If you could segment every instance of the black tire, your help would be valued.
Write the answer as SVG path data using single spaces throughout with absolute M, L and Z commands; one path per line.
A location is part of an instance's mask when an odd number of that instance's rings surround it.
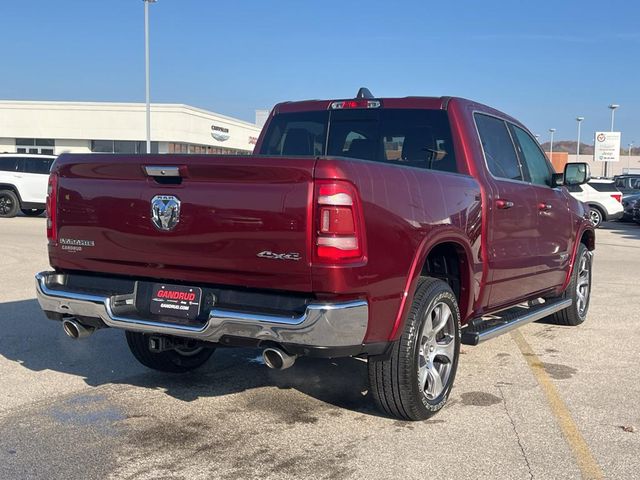
M 422 278 L 419 283 L 410 311 L 399 340 L 395 342 L 388 357 L 377 358 L 373 357 L 368 360 L 370 390 L 378 407 L 388 415 L 408 420 L 425 420 L 443 408 L 449 396 L 454 380 L 457 368 L 460 348 L 460 314 L 456 298 L 448 284 L 440 280 L 432 278 Z M 433 386 L 433 382 L 426 374 L 424 388 L 420 383 L 420 365 L 424 358 L 420 355 L 431 344 L 431 353 L 435 344 L 425 337 L 424 328 L 428 319 L 433 327 L 434 313 L 442 304 L 446 305 L 451 313 L 446 327 L 431 330 L 433 342 L 450 340 L 453 344 L 450 353 L 452 357 L 441 357 L 437 365 L 443 368 L 442 372 L 446 372 L 446 378 L 441 384 L 443 389 L 431 399 L 427 390 Z M 436 365 L 436 353 L 431 365 Z M 443 374 L 439 373 L 438 378 L 442 379 Z M 438 339 L 438 333 L 444 334 Z
M 46 210 L 42 209 L 21 209 L 22 213 L 27 216 L 33 217 L 40 216 Z
M 588 311 L 590 299 L 592 276 L 592 254 L 582 242 L 579 246 L 570 282 L 561 298 L 571 298 L 573 301 L 572 305 L 546 318 L 547 322 L 559 325 L 572 326 L 576 326 L 581 324 L 585 321 Z M 587 285 L 585 302 L 583 307 L 579 301 L 579 287 L 585 278 L 582 270 L 583 262 L 586 262 L 587 271 L 586 276 Z M 584 294 L 584 288 L 580 291 Z
M 0 190 L 0 217 L 5 218 L 12 218 L 16 216 L 19 210 L 19 202 L 18 198 L 14 192 L 9 190 Z
M 595 228 L 599 228 L 604 220 L 605 219 L 605 215 L 601 208 L 590 204 L 590 218 L 591 222 Z
M 180 353 L 175 350 L 170 350 L 157 353 L 149 350 L 149 336 L 141 333 L 126 331 L 126 337 L 129 348 L 136 359 L 142 364 L 148 368 L 164 372 L 177 373 L 182 373 L 193 370 L 203 365 L 211 356 L 215 350 L 215 347 L 199 347 L 188 353 Z

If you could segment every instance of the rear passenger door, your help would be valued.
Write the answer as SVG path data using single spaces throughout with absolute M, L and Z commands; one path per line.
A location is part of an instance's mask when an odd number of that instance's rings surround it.
M 22 201 L 31 203 L 44 204 L 46 200 L 47 187 L 49 172 L 53 159 L 34 157 L 23 157 L 19 159 L 19 170 L 22 177 L 20 194 Z
M 19 170 L 19 161 L 18 157 L 0 157 L 0 184 L 13 185 L 19 192 L 23 185 L 23 174 Z
M 536 206 L 536 195 L 533 188 L 526 180 L 507 123 L 502 119 L 477 112 L 474 116 L 480 138 L 487 167 L 490 174 L 487 180 L 491 187 L 491 193 L 487 212 L 488 218 L 487 239 L 489 275 L 491 288 L 489 295 L 489 308 L 497 308 L 525 298 L 537 291 L 537 246 L 538 228 Z
M 574 227 L 572 222 L 567 195 L 562 187 L 552 187 L 552 180 L 553 168 L 537 142 L 530 134 L 520 127 L 511 124 L 510 129 L 516 144 L 517 151 L 536 196 L 536 214 L 539 234 L 537 238 L 538 275 L 537 279 L 538 289 L 543 290 L 564 284 L 569 267 Z

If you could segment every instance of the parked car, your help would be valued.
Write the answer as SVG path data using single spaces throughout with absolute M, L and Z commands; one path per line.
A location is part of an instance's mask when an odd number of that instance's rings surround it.
M 632 220 L 637 223 L 640 224 L 640 198 L 639 198 L 634 202 L 632 210 Z
M 622 174 L 614 177 L 615 185 L 618 189 L 623 195 L 640 193 L 640 174 Z
M 611 180 L 599 179 L 593 179 L 586 184 L 573 186 L 568 187 L 572 196 L 588 205 L 590 209 L 590 217 L 593 224 L 596 228 L 600 226 L 603 221 L 608 221 L 617 220 L 623 217 L 622 194 Z
M 634 220 L 634 212 L 633 212 L 635 205 L 636 201 L 640 199 L 640 192 L 635 194 L 631 194 L 623 195 L 622 201 L 623 211 L 623 215 L 620 220 L 626 222 Z
M 45 201 L 47 193 L 47 185 L 50 169 L 56 157 L 48 155 L 24 154 L 0 154 L 0 217 L 9 218 L 13 217 L 21 210 L 25 215 L 34 216 L 42 214 L 45 209 Z
M 327 357 L 356 356 L 368 359 L 370 393 L 384 413 L 406 419 L 425 419 L 443 407 L 452 388 L 462 343 L 473 345 L 544 317 L 563 325 L 579 325 L 585 320 L 589 305 L 595 236 L 586 205 L 573 198 L 564 187 L 584 184 L 589 178 L 588 164 L 568 163 L 563 174 L 556 174 L 534 137 L 519 121 L 492 108 L 461 98 L 374 98 L 363 88 L 354 99 L 281 103 L 274 108 L 251 156 L 63 154 L 55 163 L 50 179 L 48 245 L 52 270 L 36 275 L 38 301 L 48 318 L 59 321 L 69 337 L 82 338 L 105 326 L 125 330 L 129 349 L 142 364 L 161 371 L 184 372 L 204 364 L 218 346 L 254 346 L 262 349 L 265 365 L 278 369 L 290 367 L 300 355 Z

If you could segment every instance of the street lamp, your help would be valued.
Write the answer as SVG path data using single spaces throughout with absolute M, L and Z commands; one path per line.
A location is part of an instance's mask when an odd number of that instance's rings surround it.
M 549 129 L 550 135 L 550 160 L 553 161 L 552 159 L 553 153 L 553 144 L 554 134 L 556 130 L 555 128 L 551 128 Z
M 630 164 L 632 149 L 634 142 L 630 142 L 628 145 L 628 158 L 627 173 L 629 173 L 630 169 Z
M 585 118 L 581 116 L 577 116 L 579 117 L 576 117 L 577 125 L 577 138 L 576 157 L 576 161 L 579 161 L 580 144 L 581 134 L 581 123 L 584 119 Z
M 146 152 L 147 154 L 151 153 L 151 130 L 150 93 L 149 54 L 149 3 L 156 3 L 157 0 L 143 0 L 144 6 L 144 17 L 145 39 L 145 85 L 146 107 Z
M 613 132 L 614 130 L 614 126 L 615 110 L 621 106 L 618 104 L 611 104 L 607 107 L 612 110 L 611 111 L 611 127 L 610 131 Z M 604 176 L 607 177 L 608 175 L 608 162 L 605 162 L 604 167 Z
M 615 110 L 621 106 L 617 104 L 611 104 L 607 107 L 610 109 L 611 109 L 611 130 L 613 133 L 614 127 L 614 122 Z

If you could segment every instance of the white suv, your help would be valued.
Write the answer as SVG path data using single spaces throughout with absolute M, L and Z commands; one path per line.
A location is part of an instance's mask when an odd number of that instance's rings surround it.
M 25 215 L 33 216 L 41 215 L 45 209 L 49 172 L 56 157 L 51 155 L 17 154 L 0 154 L 0 217 L 8 218 L 13 217 L 21 210 Z
M 613 181 L 606 180 L 595 179 L 584 185 L 567 187 L 573 197 L 589 205 L 590 209 L 591 220 L 595 227 L 599 227 L 602 221 L 607 221 L 620 219 L 623 215 L 622 194 L 616 187 Z

